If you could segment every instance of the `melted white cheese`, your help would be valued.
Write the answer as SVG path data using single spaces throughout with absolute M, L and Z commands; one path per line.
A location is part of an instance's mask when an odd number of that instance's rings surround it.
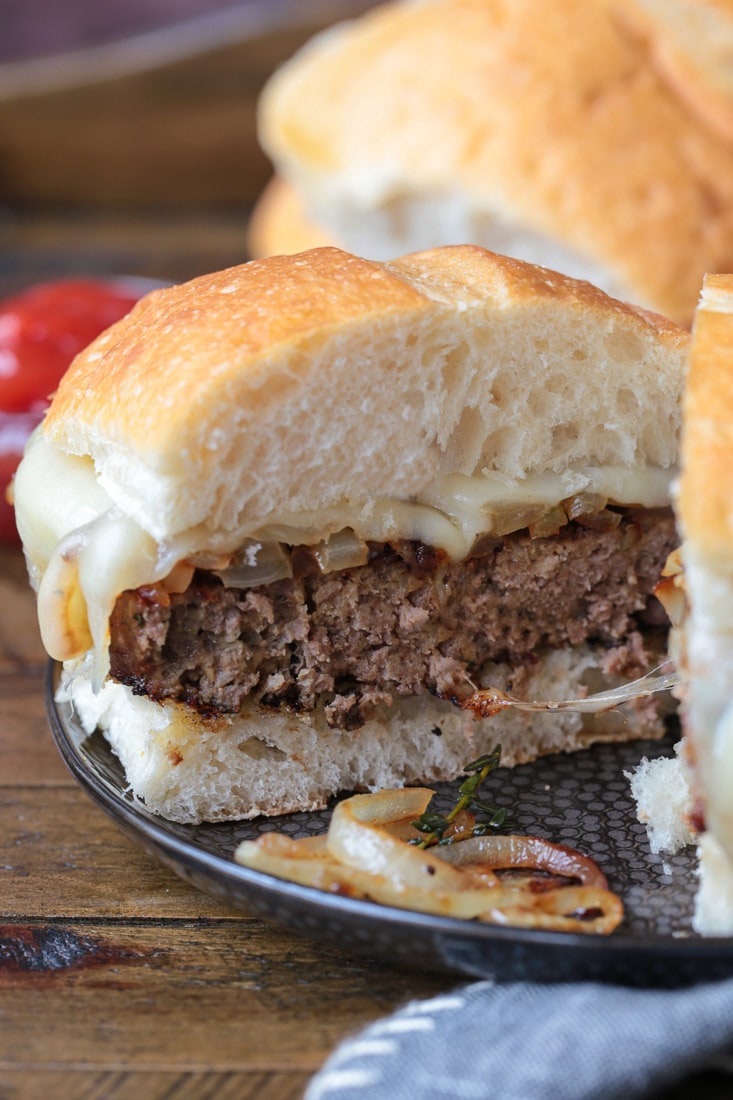
M 98 484 L 91 459 L 65 454 L 37 431 L 31 440 L 17 474 L 15 486 L 16 517 L 34 585 L 38 591 L 39 617 L 44 643 L 50 655 L 60 661 L 79 656 L 92 645 L 97 655 L 97 681 L 105 674 L 109 615 L 120 592 L 163 580 L 179 560 L 210 550 L 211 533 L 199 527 L 161 545 L 117 507 Z M 597 493 L 620 505 L 667 506 L 674 471 L 651 468 L 639 470 L 588 467 L 559 474 L 539 473 L 518 481 L 487 470 L 477 476 L 451 475 L 426 486 L 415 501 L 378 500 L 357 516 L 344 506 L 342 527 L 352 526 L 359 538 L 381 541 L 395 539 L 417 540 L 445 551 L 453 561 L 466 557 L 478 536 L 491 533 L 498 518 L 509 509 L 531 505 L 553 506 L 579 492 Z M 270 517 L 267 525 L 234 533 L 232 546 L 215 549 L 234 551 L 245 538 L 313 544 L 333 533 L 333 509 L 328 517 L 312 513 L 305 516 Z

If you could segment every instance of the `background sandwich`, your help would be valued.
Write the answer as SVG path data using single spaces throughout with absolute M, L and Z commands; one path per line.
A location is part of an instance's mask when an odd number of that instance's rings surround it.
M 429 0 L 391 3 L 318 35 L 272 77 L 260 98 L 259 135 L 278 177 L 264 195 L 251 224 L 250 245 L 254 255 L 274 254 L 328 242 L 378 260 L 434 245 L 471 242 L 592 281 L 617 297 L 643 304 L 689 326 L 704 272 L 733 270 L 733 97 L 728 97 L 726 47 L 733 34 L 733 9 L 718 0 L 656 4 L 632 0 L 512 0 Z
M 337 791 L 453 777 L 470 758 L 500 742 L 506 764 L 596 741 L 662 732 L 656 704 L 647 698 L 620 715 L 506 713 L 482 720 L 460 704 L 488 685 L 529 698 L 568 698 L 641 675 L 665 648 L 665 629 L 651 591 L 677 539 L 668 498 L 678 454 L 679 410 L 688 336 L 672 324 L 614 301 L 592 286 L 469 246 L 438 249 L 377 265 L 332 248 L 256 262 L 151 294 L 74 360 L 22 462 L 15 483 L 16 515 L 38 601 L 42 636 L 51 655 L 65 662 L 64 692 L 89 730 L 100 725 L 125 767 L 132 790 L 154 810 L 177 820 L 219 819 L 313 808 Z

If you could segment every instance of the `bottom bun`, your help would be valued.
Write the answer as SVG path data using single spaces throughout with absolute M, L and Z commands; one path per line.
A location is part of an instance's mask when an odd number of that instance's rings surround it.
M 664 732 L 659 698 L 646 698 L 602 715 L 506 710 L 491 718 L 477 719 L 449 703 L 427 696 L 398 700 L 388 711 L 353 732 L 329 728 L 321 712 L 301 715 L 254 706 L 236 716 L 207 721 L 180 705 L 159 705 L 110 680 L 95 695 L 91 680 L 91 659 L 66 664 L 57 698 L 72 703 L 76 717 L 88 733 L 99 727 L 123 765 L 131 791 L 148 809 L 172 821 L 184 823 L 231 820 L 324 808 L 329 798 L 342 791 L 367 790 L 449 780 L 459 775 L 470 761 L 500 744 L 502 765 L 524 763 L 550 753 L 573 751 L 595 742 L 659 736 Z M 550 653 L 527 674 L 498 663 L 485 668 L 481 684 L 515 692 L 521 678 L 521 697 L 534 700 L 573 698 L 619 684 L 622 678 L 601 673 L 606 649 L 584 646 Z

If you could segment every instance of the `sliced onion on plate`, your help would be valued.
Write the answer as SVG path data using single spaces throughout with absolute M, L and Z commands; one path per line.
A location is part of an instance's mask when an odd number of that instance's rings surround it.
M 286 880 L 387 905 L 439 915 L 522 927 L 608 934 L 622 920 L 623 907 L 619 899 L 606 888 L 606 879 L 594 862 L 576 851 L 535 837 L 495 836 L 453 838 L 451 844 L 426 847 L 414 843 L 409 821 L 423 814 L 434 792 L 423 787 L 351 796 L 336 805 L 327 834 L 297 841 L 277 833 L 267 833 L 255 841 L 244 841 L 235 851 L 236 862 Z M 526 875 L 520 881 L 496 877 L 494 869 L 528 869 L 564 878 L 568 884 L 538 884 L 536 879 Z

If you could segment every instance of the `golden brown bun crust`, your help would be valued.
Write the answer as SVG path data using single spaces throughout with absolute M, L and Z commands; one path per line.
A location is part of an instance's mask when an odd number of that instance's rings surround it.
M 696 316 L 691 359 L 684 405 L 683 468 L 679 486 L 678 511 L 685 540 L 707 559 L 723 564 L 733 559 L 733 495 L 731 491 L 731 476 L 733 472 L 733 275 L 708 275 L 705 280 L 700 304 Z
M 232 380 L 258 374 L 269 356 L 323 331 L 348 326 L 352 321 L 429 308 L 429 300 L 385 268 L 333 249 L 311 251 L 307 256 L 274 257 L 218 272 L 151 293 L 77 357 L 61 381 L 43 428 L 53 438 L 84 423 L 111 437 L 130 441 L 137 448 L 158 454 L 162 441 L 169 435 L 185 442 L 185 432 L 209 393 L 224 393 Z M 276 398 L 270 389 L 261 391 L 255 378 L 248 395 L 251 402 Z
M 348 200 L 355 211 L 388 205 L 397 196 L 452 195 L 476 211 L 485 211 L 559 241 L 614 272 L 633 298 L 689 325 L 704 272 L 733 270 L 733 147 L 679 96 L 666 74 L 655 67 L 656 54 L 648 32 L 637 32 L 623 5 L 602 0 L 557 0 L 539 5 L 533 0 L 430 0 L 421 4 L 390 3 L 313 41 L 272 79 L 262 96 L 261 139 L 279 174 L 295 185 L 318 224 L 335 231 L 325 216 L 337 201 Z
M 611 299 L 590 285 L 469 245 L 436 249 L 395 260 L 389 265 L 364 260 L 330 246 L 299 254 L 272 257 L 196 278 L 186 283 L 153 291 L 77 356 L 62 379 L 44 423 L 44 432 L 63 443 L 82 423 L 156 454 L 168 433 L 181 440 L 190 416 L 196 416 L 207 394 L 226 388 L 231 379 L 252 376 L 249 400 L 264 402 L 274 396 L 255 379 L 271 357 L 306 339 L 354 322 L 383 321 L 390 315 L 405 316 L 436 308 L 422 288 L 453 289 L 457 303 L 476 297 L 518 306 L 525 302 L 560 299 L 584 312 L 622 316 L 639 332 L 648 325 L 660 341 L 676 348 L 685 342 L 679 327 L 666 318 Z

